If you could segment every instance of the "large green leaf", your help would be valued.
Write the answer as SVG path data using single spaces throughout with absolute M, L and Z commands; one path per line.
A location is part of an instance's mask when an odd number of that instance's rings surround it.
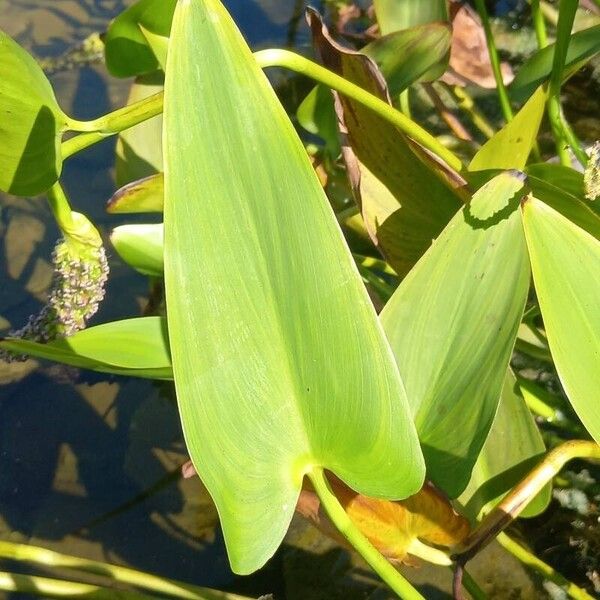
M 508 123 L 483 145 L 476 154 L 469 165 L 469 171 L 479 171 L 489 169 L 523 169 L 534 145 L 545 109 L 546 94 L 541 86 L 509 123 Z
M 575 410 L 585 426 L 596 441 L 600 441 L 600 403 L 598 397 L 600 386 L 600 266 L 600 241 L 577 226 L 541 201 L 531 197 L 523 205 L 524 224 L 536 291 L 542 314 L 550 348 L 563 387 Z
M 427 465 L 428 477 L 452 497 L 458 496 L 465 487 L 494 418 L 506 371 L 525 303 L 530 276 L 525 243 L 518 206 L 525 191 L 522 173 L 506 171 L 483 186 L 464 209 L 459 212 L 403 281 L 381 313 L 381 320 L 395 355 L 411 406 Z
M 538 51 L 521 66 L 509 89 L 514 100 L 518 101 L 529 97 L 539 85 L 545 82 L 550 76 L 553 64 L 555 45 L 553 44 Z M 600 51 L 600 24 L 588 29 L 574 33 L 570 37 L 565 66 L 567 68 L 592 57 Z
M 139 0 L 114 19 L 108 29 L 105 39 L 105 55 L 107 67 L 113 76 L 120 77 L 129 77 L 152 72 L 159 68 L 159 62 L 147 39 L 148 35 L 168 37 L 170 32 L 172 16 L 177 0 Z
M 347 144 L 342 148 L 352 186 L 370 237 L 400 277 L 404 276 L 442 230 L 462 204 L 458 196 L 433 170 L 440 165 L 433 165 L 420 150 L 409 142 L 406 136 L 370 110 L 346 97 L 339 96 L 340 119 L 344 122 Z M 326 62 L 327 66 L 378 97 L 389 101 L 385 84 L 376 66 L 368 57 L 348 51 L 332 41 L 317 14 L 311 11 L 310 18 L 314 43 Z
M 403 388 L 393 357 L 326 198 L 303 147 L 288 118 L 229 15 L 218 0 L 184 0 L 176 8 L 168 57 L 165 91 L 165 278 L 170 340 L 178 401 L 187 445 L 196 468 L 217 505 L 232 566 L 237 573 L 249 573 L 263 564 L 277 549 L 291 520 L 304 474 L 316 466 L 329 468 L 355 490 L 374 497 L 399 498 L 412 494 L 423 484 L 424 464 Z
M 172 373 L 165 319 L 157 317 L 146 317 L 118 321 L 96 326 L 79 332 L 73 336 L 44 344 L 25 340 L 7 338 L 0 340 L 0 348 L 17 353 L 101 372 L 157 379 L 172 379 Z
M 113 245 L 122 259 L 140 273 L 154 277 L 162 277 L 163 273 L 163 224 L 130 224 L 117 227 L 112 231 L 110 238 Z
M 491 429 L 475 464 L 469 484 L 458 500 L 464 507 L 463 511 L 472 521 L 488 513 L 504 496 L 511 488 L 515 486 L 540 459 L 546 449 L 540 433 L 530 412 L 522 397 L 514 375 L 509 368 L 506 374 L 499 405 Z M 551 487 L 550 484 L 532 500 L 520 516 L 531 517 L 543 512 L 550 501 Z
M 385 35 L 391 32 L 409 28 L 414 26 L 437 21 L 447 21 L 448 19 L 446 0 L 428 0 L 426 3 L 421 0 L 373 0 L 376 15 L 382 34 Z
M 60 148 L 61 135 L 66 130 L 69 120 L 58 106 L 52 87 L 40 67 L 30 55 L 6 34 L 0 31 L 0 190 L 22 196 L 35 195 L 46 191 L 58 180 L 62 167 Z

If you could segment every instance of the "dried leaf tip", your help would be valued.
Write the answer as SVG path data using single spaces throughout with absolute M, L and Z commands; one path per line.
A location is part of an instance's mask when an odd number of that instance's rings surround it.
M 584 173 L 584 189 L 586 199 L 593 201 L 600 197 L 600 141 L 597 141 L 591 148 L 589 152 L 589 161 Z

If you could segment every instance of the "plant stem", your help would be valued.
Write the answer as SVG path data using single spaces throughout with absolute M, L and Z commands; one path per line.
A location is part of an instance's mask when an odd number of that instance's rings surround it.
M 338 75 L 300 55 L 284 49 L 269 49 L 257 52 L 254 56 L 261 67 L 282 67 L 307 76 L 357 101 L 397 127 L 407 135 L 446 162 L 453 169 L 460 172 L 463 168 L 462 162 L 456 155 L 446 148 L 432 135 L 409 118 L 382 100 Z M 79 136 L 66 141 L 63 145 L 63 156 L 68 156 L 103 139 L 107 135 L 111 135 L 131 127 L 160 113 L 163 107 L 163 94 L 159 93 L 139 102 L 132 104 L 89 122 L 71 121 L 70 126 L 77 131 L 84 131 L 85 138 L 78 140 Z
M 487 595 L 469 573 L 466 569 L 463 569 L 462 579 L 462 583 L 464 587 L 469 593 L 473 600 L 487 600 Z
M 405 600 L 425 600 L 423 596 L 380 554 L 354 524 L 348 516 L 331 489 L 322 469 L 315 467 L 308 475 L 321 502 L 331 520 L 340 532 L 365 560 L 391 588 L 399 597 Z
M 180 582 L 129 568 L 67 555 L 43 548 L 5 541 L 0 541 L 0 558 L 14 561 L 34 563 L 46 567 L 75 569 L 81 572 L 109 577 L 114 581 L 135 586 L 155 593 L 159 593 L 186 600 L 235 600 L 241 597 Z
M 163 110 L 163 94 L 160 92 L 132 104 L 127 105 L 103 116 L 93 120 L 87 121 L 80 121 L 69 119 L 68 128 L 73 131 L 96 133 L 107 135 L 113 135 L 160 114 Z
M 485 3 L 485 0 L 475 0 L 475 4 L 482 21 L 483 26 L 492 69 L 496 83 L 499 101 L 504 117 L 507 122 L 511 121 L 513 117 L 513 113 L 509 97 L 503 79 L 500 62 L 498 54 L 493 37 L 489 17 Z
M 443 84 L 448 92 L 449 92 L 460 109 L 465 112 L 473 124 L 483 135 L 489 139 L 495 134 L 495 130 L 483 114 L 478 109 L 472 97 L 468 94 L 466 90 L 458 85 L 454 86 Z
M 593 597 L 584 590 L 567 579 L 552 567 L 541 560 L 536 556 L 504 533 L 500 533 L 497 537 L 498 543 L 518 559 L 524 564 L 543 576 L 546 579 L 562 588 L 567 595 L 575 600 L 593 600 Z
M 571 167 L 571 161 L 568 149 L 569 143 L 568 134 L 565 130 L 560 99 L 560 93 L 564 68 L 573 24 L 578 5 L 578 0 L 561 0 L 555 47 L 552 70 L 548 86 L 547 112 L 555 140 L 557 151 L 561 164 Z
M 70 204 L 59 182 L 56 182 L 47 192 L 47 200 L 59 227 L 63 231 L 68 231 L 72 230 L 74 225 L 72 211 Z
M 362 104 L 383 118 L 396 126 L 407 135 L 442 159 L 452 168 L 457 171 L 461 171 L 463 166 L 459 158 L 441 144 L 436 138 L 405 115 L 388 104 L 360 87 L 316 63 L 296 53 L 283 49 L 267 49 L 255 53 L 255 57 L 262 68 L 273 67 L 282 67 L 307 76 Z
M 542 489 L 564 466 L 569 461 L 576 458 L 588 458 L 600 460 L 600 446 L 593 441 L 575 440 L 564 443 L 550 451 L 540 463 L 506 495 L 504 499 L 483 519 L 479 525 L 461 545 L 454 556 L 456 560 L 464 564 L 489 543 L 515 519 Z
M 156 597 L 134 592 L 105 588 L 95 585 L 60 580 L 56 579 L 5 572 L 0 572 L 0 590 L 10 592 L 40 596 L 46 598 L 83 598 L 91 600 L 156 600 Z
M 540 0 L 531 0 L 531 10 L 538 48 L 542 49 L 548 46 L 548 41 L 546 28 L 543 14 L 540 8 Z

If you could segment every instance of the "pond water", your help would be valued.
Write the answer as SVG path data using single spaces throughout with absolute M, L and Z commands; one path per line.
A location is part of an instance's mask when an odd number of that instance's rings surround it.
M 234 578 L 229 569 L 214 507 L 197 479 L 181 480 L 178 467 L 187 459 L 170 385 L 101 375 L 29 361 L 8 365 L 0 362 L 0 538 L 52 548 L 66 553 L 113 562 L 202 585 L 233 589 L 253 595 L 273 593 L 277 599 L 391 598 L 366 567 L 296 520 L 283 548 L 262 572 L 250 578 Z M 59 233 L 45 204 L 41 199 L 17 199 L 0 194 L 0 333 L 24 323 L 29 315 L 39 310 L 51 280 L 50 254 Z M 39 58 L 59 57 L 95 32 L 104 31 L 109 20 L 131 3 L 120 0 L 0 0 L 0 27 Z M 114 190 L 114 140 L 108 140 L 67 161 L 62 181 L 75 207 L 90 216 L 105 235 L 124 220 L 105 214 L 104 203 Z M 225 2 L 254 48 L 276 45 L 306 46 L 309 37 L 301 17 L 304 0 L 230 0 Z M 102 66 L 86 66 L 56 73 L 51 77 L 62 107 L 77 119 L 91 118 L 123 105 L 131 82 L 108 78 Z M 110 257 L 111 276 L 107 295 L 95 323 L 140 315 L 147 304 L 150 290 L 148 281 L 123 264 L 113 252 Z M 522 599 L 539 597 L 539 589 L 510 561 L 500 560 L 493 547 L 472 570 L 495 573 L 498 581 L 518 582 Z M 424 569 L 410 573 L 427 598 L 448 598 L 450 572 Z

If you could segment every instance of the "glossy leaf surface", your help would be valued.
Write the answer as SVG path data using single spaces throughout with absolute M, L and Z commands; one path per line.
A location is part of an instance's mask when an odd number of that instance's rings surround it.
M 117 227 L 111 233 L 110 240 L 119 255 L 124 261 L 142 274 L 154 277 L 162 277 L 163 273 L 163 224 L 130 224 Z
M 7 350 L 78 367 L 108 373 L 157 379 L 172 379 L 172 374 L 165 320 L 158 317 L 146 317 L 113 322 L 93 327 L 79 332 L 73 336 L 44 344 L 25 340 L 7 338 L 0 341 L 0 347 Z
M 537 87 L 548 79 L 552 70 L 555 46 L 552 44 L 536 53 L 521 66 L 509 90 L 514 100 L 522 100 L 529 97 Z M 579 62 L 590 58 L 600 51 L 600 24 L 588 29 L 574 33 L 570 37 L 565 68 L 572 66 Z
M 536 424 L 520 392 L 515 376 L 509 368 L 506 374 L 499 405 L 490 431 L 475 465 L 469 484 L 458 500 L 463 505 L 465 514 L 473 520 L 486 514 L 499 502 L 510 489 L 515 486 L 539 460 L 546 449 Z M 550 500 L 551 486 L 547 486 L 527 507 L 521 516 L 528 517 L 534 516 L 544 511 Z
M 524 193 L 523 174 L 508 172 L 495 177 L 475 194 L 470 204 L 458 213 L 402 282 L 381 314 L 381 320 L 395 355 L 411 406 L 426 460 L 428 477 L 451 497 L 456 497 L 464 490 L 495 415 L 506 371 L 525 303 L 530 275 L 518 204 Z
M 535 143 L 545 107 L 546 92 L 540 87 L 509 123 L 508 123 L 482 146 L 476 154 L 469 165 L 469 171 L 479 171 L 489 169 L 523 169 Z
M 281 105 L 229 15 L 217 0 L 184 0 L 178 4 L 173 24 L 165 88 L 165 277 L 170 340 L 178 400 L 186 440 L 194 465 L 217 505 L 232 566 L 237 573 L 249 573 L 262 565 L 276 551 L 290 522 L 305 473 L 315 465 L 329 468 L 355 490 L 375 497 L 400 498 L 416 492 L 423 483 L 424 465 L 397 367 L 328 202 L 303 147 Z M 196 110 L 196 99 L 202 98 L 202 110 Z
M 585 426 L 596 441 L 600 441 L 600 404 L 597 399 L 600 388 L 600 292 L 600 241 L 578 227 L 544 203 L 534 198 L 529 198 L 523 208 L 525 230 L 536 290 L 552 355 L 563 387 L 575 410 Z
M 0 190 L 22 196 L 37 195 L 47 190 L 57 181 L 62 168 L 60 141 L 62 133 L 67 127 L 68 119 L 58 106 L 53 90 L 41 68 L 29 54 L 7 35 L 0 30 Z
M 108 29 L 105 39 L 105 55 L 107 67 L 113 76 L 120 77 L 129 77 L 152 72 L 159 68 L 159 63 L 154 52 L 148 43 L 147 38 L 140 26 L 147 32 L 156 36 L 168 37 L 170 32 L 172 16 L 177 0 L 139 0 L 114 19 Z

